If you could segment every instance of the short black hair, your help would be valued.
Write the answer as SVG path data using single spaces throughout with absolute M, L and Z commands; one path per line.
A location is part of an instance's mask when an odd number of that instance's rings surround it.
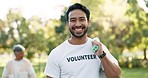
M 88 21 L 90 18 L 90 10 L 89 12 L 88 8 L 85 8 L 87 7 L 79 3 L 74 3 L 76 4 L 71 5 L 68 9 L 66 13 L 66 21 L 68 21 L 69 17 L 68 16 L 70 12 L 76 9 L 82 10 L 86 15 Z

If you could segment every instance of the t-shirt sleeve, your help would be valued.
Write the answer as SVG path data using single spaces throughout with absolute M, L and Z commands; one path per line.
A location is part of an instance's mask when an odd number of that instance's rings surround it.
M 56 55 L 58 54 L 56 54 L 52 51 L 48 57 L 48 58 L 44 72 L 45 75 L 55 78 L 59 78 L 60 76 L 60 68 L 58 62 L 58 57 Z
M 36 74 L 34 69 L 30 61 L 28 62 L 29 66 L 28 70 L 29 76 L 31 78 L 36 78 Z
M 118 61 L 114 58 L 116 57 L 112 57 L 114 56 L 112 55 L 111 54 L 105 45 L 103 43 L 102 48 L 103 46 L 103 51 L 107 53 L 106 54 L 107 57 L 111 62 L 116 64 L 117 65 L 118 65 Z

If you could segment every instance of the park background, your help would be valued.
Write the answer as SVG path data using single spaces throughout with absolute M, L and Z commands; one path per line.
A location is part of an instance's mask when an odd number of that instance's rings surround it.
M 92 38 L 95 37 L 99 37 L 101 41 L 107 46 L 113 56 L 118 60 L 121 67 L 122 72 L 121 74 L 121 78 L 148 78 L 148 62 L 147 58 L 148 56 L 147 52 L 148 44 L 148 0 L 38 0 L 21 0 L 23 1 L 16 0 L 0 0 L 0 13 L 2 14 L 4 10 L 7 13 L 0 16 L 0 78 L 4 67 L 9 60 L 14 58 L 12 50 L 13 45 L 18 44 L 22 44 L 26 49 L 25 58 L 30 59 L 36 71 L 38 78 L 45 78 L 45 75 L 43 73 L 47 59 L 48 55 L 51 50 L 70 37 L 70 35 L 66 26 L 66 22 L 64 13 L 65 13 L 68 6 L 76 2 L 81 3 L 85 5 L 90 9 L 91 13 L 91 26 L 88 32 L 88 36 Z M 25 11 L 21 5 L 25 4 L 25 2 L 29 10 Z M 15 1 L 20 5 L 15 7 L 9 5 L 15 5 Z M 9 9 L 5 9 L 3 8 L 9 6 Z M 25 13 L 31 14 L 33 15 L 25 15 Z M 36 14 L 31 13 L 33 12 Z

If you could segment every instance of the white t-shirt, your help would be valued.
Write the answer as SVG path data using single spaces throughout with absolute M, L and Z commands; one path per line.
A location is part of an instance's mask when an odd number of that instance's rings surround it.
M 87 42 L 85 44 L 79 45 L 73 45 L 68 42 L 68 40 L 65 41 L 60 45 L 51 51 L 50 55 L 49 55 L 47 63 L 44 71 L 45 75 L 52 76 L 50 77 L 57 78 L 99 78 L 100 64 L 101 64 L 100 60 L 96 54 L 92 52 L 92 39 L 88 38 Z M 103 45 L 103 50 L 106 52 L 107 56 L 112 62 L 117 64 L 118 63 L 116 59 L 110 54 L 107 48 Z
M 19 61 L 13 60 L 9 61 L 4 68 L 2 75 L 2 78 L 36 78 L 36 75 L 34 70 L 29 60 L 25 59 L 23 59 Z

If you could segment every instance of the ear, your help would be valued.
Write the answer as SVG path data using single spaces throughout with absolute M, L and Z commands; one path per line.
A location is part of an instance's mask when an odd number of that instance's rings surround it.
M 88 19 L 88 27 L 90 27 L 91 23 L 90 19 L 89 21 Z

